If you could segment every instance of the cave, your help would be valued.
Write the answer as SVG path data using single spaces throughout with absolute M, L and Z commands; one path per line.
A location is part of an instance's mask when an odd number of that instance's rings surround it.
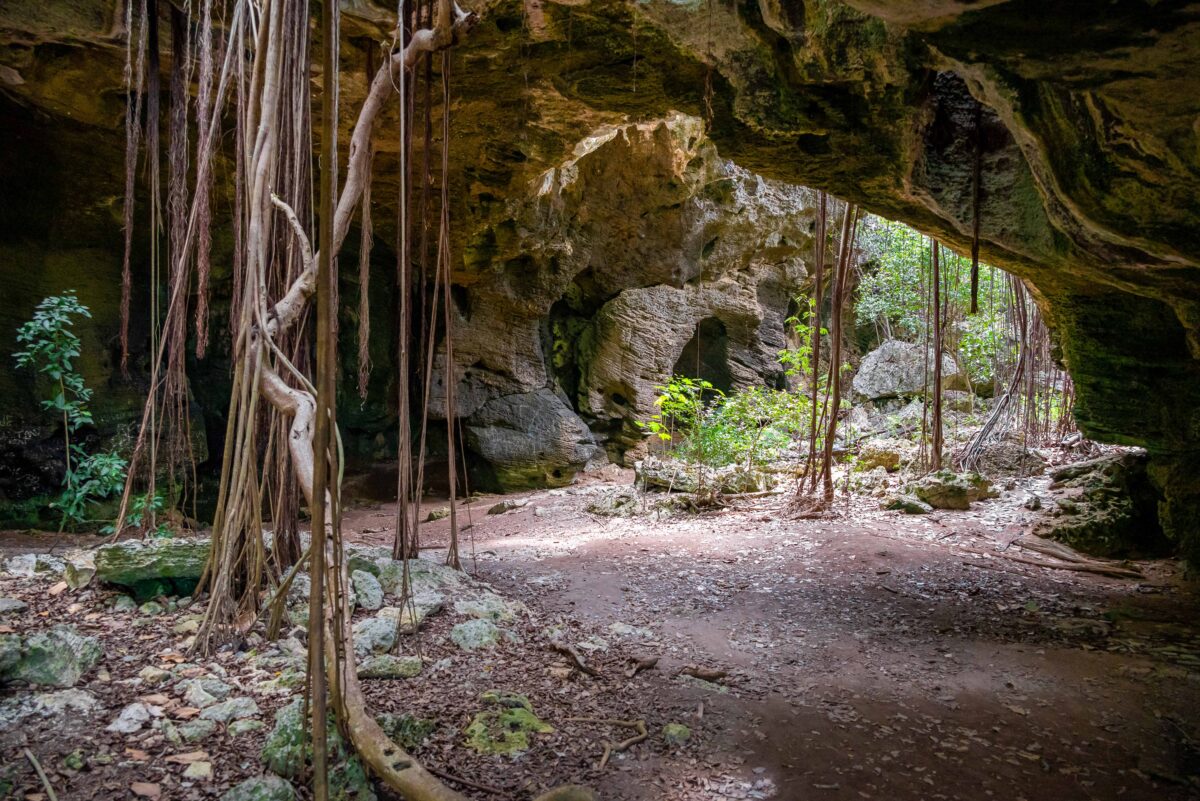
M 1200 14 L 1182 0 L 1036 4 L 1033 0 L 7 0 L 0 4 L 0 798 L 410 798 L 414 801 L 695 801 L 701 798 L 1188 799 L 1200 792 Z M 827 331 L 816 352 L 787 322 L 810 303 Z M 673 375 L 709 382 L 717 393 L 664 392 Z M 970 311 L 974 252 L 989 306 Z M 328 703 L 327 749 L 306 716 Z
M 672 369 L 672 375 L 678 375 L 709 382 L 715 390 L 727 394 L 732 392 L 734 387 L 729 362 L 729 343 L 725 324 L 716 317 L 707 317 L 697 322 L 691 337 L 684 346 Z

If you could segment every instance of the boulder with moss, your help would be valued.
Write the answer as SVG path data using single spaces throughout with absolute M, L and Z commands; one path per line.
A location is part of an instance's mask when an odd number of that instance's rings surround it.
M 964 510 L 969 509 L 972 502 L 997 496 L 988 480 L 974 472 L 956 473 L 948 469 L 942 469 L 909 484 L 906 489 L 907 493 L 913 495 L 935 509 Z
M 311 758 L 311 743 L 302 699 L 297 699 L 276 713 L 275 724 L 262 749 L 262 760 L 270 771 L 285 779 L 296 780 L 303 775 Z M 331 801 L 375 801 L 376 795 L 366 771 L 351 747 L 342 737 L 331 713 L 327 731 L 327 751 L 330 765 L 328 777 Z
M 41 631 L 22 636 L 12 634 L 0 635 L 0 680 L 24 681 L 32 685 L 71 688 L 103 657 L 103 648 L 96 638 L 81 635 L 72 625 L 59 624 L 47 631 Z
M 96 577 L 99 581 L 127 588 L 140 600 L 161 595 L 190 594 L 202 576 L 211 548 L 211 540 L 204 538 L 152 538 L 145 540 L 128 540 L 104 545 L 97 549 L 94 560 Z
M 1047 514 L 1034 525 L 1033 533 L 1062 542 L 1077 550 L 1094 556 L 1114 558 L 1163 555 L 1171 550 L 1171 544 L 1165 536 L 1156 514 L 1160 497 L 1150 482 L 1146 472 L 1147 458 L 1141 451 L 1127 451 L 1054 469 L 1050 486 L 1053 503 L 1047 505 Z
M 483 754 L 511 755 L 528 750 L 531 745 L 530 737 L 534 734 L 554 732 L 554 728 L 536 716 L 531 703 L 526 696 L 505 691 L 492 690 L 482 693 L 479 699 L 490 707 L 475 715 L 465 732 L 466 738 L 465 745 Z

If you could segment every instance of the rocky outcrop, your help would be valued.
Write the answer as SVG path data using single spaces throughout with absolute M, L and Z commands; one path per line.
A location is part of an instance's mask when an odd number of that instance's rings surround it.
M 921 395 L 932 388 L 933 353 L 919 345 L 896 340 L 888 340 L 864 357 L 854 377 L 852 384 L 854 392 L 863 399 L 874 400 Z M 949 354 L 942 354 L 943 387 L 952 389 L 963 386 L 965 377 Z
M 673 372 L 699 373 L 726 389 L 781 380 L 776 354 L 786 345 L 784 320 L 806 274 L 804 261 L 810 248 L 811 192 L 764 180 L 721 160 L 696 117 L 676 114 L 642 124 L 601 126 L 577 143 L 570 157 L 536 176 L 511 214 L 474 232 L 463 259 L 470 278 L 459 298 L 455 348 L 459 411 L 467 421 L 467 445 L 489 465 L 484 473 L 503 488 L 565 483 L 603 448 L 617 460 L 643 440 L 634 422 L 653 413 L 654 386 L 666 382 Z M 439 388 L 446 367 L 439 361 Z
M 1101 557 L 1155 556 L 1164 553 L 1168 545 L 1156 516 L 1159 495 L 1152 486 L 1146 472 L 1147 459 L 1144 453 L 1128 451 L 1058 468 L 1051 473 L 1051 503 L 1047 505 L 1047 514 L 1032 529 L 1036 535 L 1060 541 L 1084 553 Z
M 466 442 L 469 448 L 484 459 L 493 482 L 505 491 L 543 486 L 562 486 L 600 454 L 589 429 L 563 398 L 550 389 L 543 388 L 532 392 L 501 396 L 490 400 L 467 419 Z
M 678 110 L 697 116 L 711 112 L 710 135 L 724 157 L 771 179 L 823 188 L 936 235 L 959 252 L 967 251 L 973 225 L 973 156 L 982 162 L 980 219 L 982 258 L 1031 282 L 1078 390 L 1077 418 L 1090 437 L 1147 448 L 1168 534 L 1200 544 L 1200 420 L 1200 131 L 1200 99 L 1190 82 L 1200 65 L 1200 22 L 1185 3 L 1109 4 L 1080 14 L 1076 6 L 1014 2 L 818 0 L 703 5 L 666 0 L 541 3 L 534 15 L 515 0 L 479 0 L 482 22 L 456 53 L 467 66 L 456 83 L 451 185 L 457 315 L 464 360 L 449 367 L 467 417 L 492 398 L 562 384 L 568 399 L 579 364 L 553 343 L 573 341 L 602 306 L 627 289 L 688 284 L 712 240 L 692 215 L 697 187 L 679 179 L 689 164 L 630 172 L 615 158 L 606 169 L 587 162 L 595 150 L 627 147 L 611 130 Z M 104 251 L 88 274 L 111 295 L 120 236 L 112 199 L 120 194 L 122 51 L 116 5 L 95 0 L 50 4 L 18 0 L 0 8 L 0 58 L 7 150 L 0 165 L 3 184 L 36 188 L 0 214 L 4 277 L 34 276 L 57 257 L 72 280 L 84 268 L 66 252 Z M 352 109 L 361 96 L 362 43 L 387 38 L 393 23 L 372 5 L 345 4 L 343 104 Z M 369 456 L 374 435 L 389 431 L 386 379 L 374 382 L 375 405 L 358 419 Z M 0 460 L 2 492 L 38 470 L 22 457 Z M 376 198 L 395 197 L 393 154 L 380 153 Z M 390 242 L 389 214 L 379 214 L 380 242 Z
M 58 625 L 48 630 L 36 632 L 24 636 L 13 634 L 0 635 L 0 681 L 23 681 L 32 685 L 71 688 L 103 657 L 103 649 L 96 638 L 80 635 L 74 627 L 67 625 Z
M 906 492 L 933 508 L 937 509 L 968 510 L 973 502 L 998 496 L 988 480 L 976 473 L 956 473 L 950 470 L 944 469 L 930 474 L 908 485 Z
M 141 541 L 129 540 L 102 546 L 94 553 L 95 576 L 99 581 L 124 587 L 131 590 L 137 598 L 142 599 L 160 595 L 187 594 L 193 589 L 201 577 L 211 549 L 211 541 L 207 539 L 166 538 Z

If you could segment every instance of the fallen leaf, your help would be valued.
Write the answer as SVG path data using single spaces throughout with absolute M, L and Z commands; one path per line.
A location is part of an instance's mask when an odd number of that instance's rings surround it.
M 60 581 L 49 588 L 49 595 L 53 596 L 57 596 L 59 595 L 68 589 L 68 584 L 64 581 Z
M 185 765 L 195 762 L 203 761 L 208 759 L 208 754 L 204 751 L 194 751 L 194 752 L 172 755 L 165 758 L 166 762 Z
M 161 789 L 160 785 L 153 783 L 135 782 L 130 785 L 130 789 L 136 796 L 153 799 L 158 799 L 161 795 Z
M 173 699 L 161 693 L 157 693 L 138 697 L 138 700 L 148 704 L 159 706 L 166 706 L 172 703 Z

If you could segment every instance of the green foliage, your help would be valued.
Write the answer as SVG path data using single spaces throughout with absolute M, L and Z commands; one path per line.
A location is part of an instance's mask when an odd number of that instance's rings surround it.
M 931 270 L 930 240 L 910 227 L 868 216 L 860 233 L 860 245 L 868 262 L 858 288 L 855 307 L 856 321 L 859 326 L 877 326 L 892 337 L 914 342 L 922 341 L 927 335 L 926 306 Z M 996 363 L 1012 359 L 1013 349 L 1006 332 L 1008 293 L 1002 281 L 1003 273 L 986 265 L 980 264 L 979 313 L 968 315 L 970 300 L 970 260 L 942 247 L 941 258 L 942 295 L 948 299 L 949 317 L 945 330 L 947 351 L 958 352 L 972 380 L 978 384 L 992 380 Z
M 672 454 L 683 460 L 715 467 L 739 463 L 750 465 L 766 463 L 776 458 L 807 425 L 809 402 L 807 398 L 784 391 L 757 387 L 727 395 L 712 387 L 710 382 L 674 375 L 668 384 L 657 388 L 663 393 L 656 400 L 658 412 L 648 420 L 637 424 L 663 442 L 670 442 Z
M 640 427 L 663 442 L 672 441 L 676 432 L 686 437 L 691 435 L 702 416 L 704 409 L 704 396 L 706 392 L 723 398 L 723 393 L 706 380 L 674 375 L 667 384 L 654 387 L 661 393 L 654 403 L 658 410 L 649 420 L 636 422 Z
M 54 382 L 53 396 L 40 402 L 44 409 L 56 412 L 62 416 L 66 465 L 62 496 L 51 505 L 62 513 L 63 525 L 79 523 L 86 518 L 86 508 L 93 501 L 109 497 L 124 485 L 126 462 L 116 452 L 89 454 L 72 438 L 83 427 L 94 423 L 89 407 L 92 391 L 75 368 L 81 349 L 81 341 L 72 329 L 77 317 L 91 318 L 90 310 L 80 302 L 72 290 L 63 295 L 47 297 L 38 306 L 32 318 L 18 329 L 16 340 L 22 348 L 13 354 L 17 368 L 33 368 Z
M 74 433 L 81 427 L 93 422 L 87 406 L 93 392 L 85 386 L 82 376 L 75 371 L 74 364 L 81 351 L 81 342 L 72 329 L 75 316 L 91 317 L 90 310 L 79 301 L 72 290 L 63 295 L 45 298 L 38 306 L 32 318 L 17 330 L 17 343 L 24 347 L 13 354 L 17 368 L 31 367 L 46 375 L 57 384 L 57 392 L 54 397 L 42 401 L 43 408 L 63 414 L 68 433 Z
M 126 528 L 141 529 L 145 523 L 148 512 L 155 520 L 165 507 L 165 502 L 161 494 L 156 492 L 152 498 L 146 493 L 134 497 L 131 501 L 129 511 L 126 517 Z M 151 535 L 161 538 L 167 538 L 172 537 L 174 533 L 169 524 L 160 521 L 156 526 Z M 117 531 L 112 523 L 101 528 L 101 533 L 112 534 Z M 122 475 L 122 486 L 124 480 Z
M 896 337 L 915 341 L 924 334 L 925 304 L 921 288 L 926 284 L 930 252 L 928 239 L 915 230 L 903 225 L 886 223 L 872 217 L 864 223 L 859 238 L 860 246 L 875 268 L 864 272 L 858 288 L 856 318 L 859 325 L 888 324 Z
M 792 327 L 797 345 L 789 347 L 778 352 L 778 359 L 789 378 L 810 375 L 813 368 L 813 350 L 812 346 L 813 328 L 812 322 L 816 316 L 815 301 L 811 296 L 796 301 L 804 303 L 804 307 L 799 314 L 786 319 L 784 323 Z M 828 336 L 828 331 L 823 326 L 820 330 L 820 336 Z
M 764 464 L 778 458 L 794 438 L 806 430 L 809 413 L 809 399 L 802 395 L 761 387 L 754 387 L 722 398 L 705 409 L 693 434 L 686 444 L 686 459 L 716 467 L 741 463 L 748 466 Z
M 124 485 L 127 462 L 117 452 L 101 452 L 89 455 L 77 445 L 71 445 L 76 460 L 64 480 L 64 488 L 60 498 L 50 505 L 62 512 L 65 522 L 78 523 L 86 519 L 86 508 L 93 501 L 108 498 L 120 492 Z
M 975 383 L 987 383 L 993 381 L 997 364 L 1013 363 L 1018 355 L 1016 345 L 1007 334 L 1003 310 L 981 308 L 977 315 L 967 317 L 959 327 L 958 347 L 963 365 Z

